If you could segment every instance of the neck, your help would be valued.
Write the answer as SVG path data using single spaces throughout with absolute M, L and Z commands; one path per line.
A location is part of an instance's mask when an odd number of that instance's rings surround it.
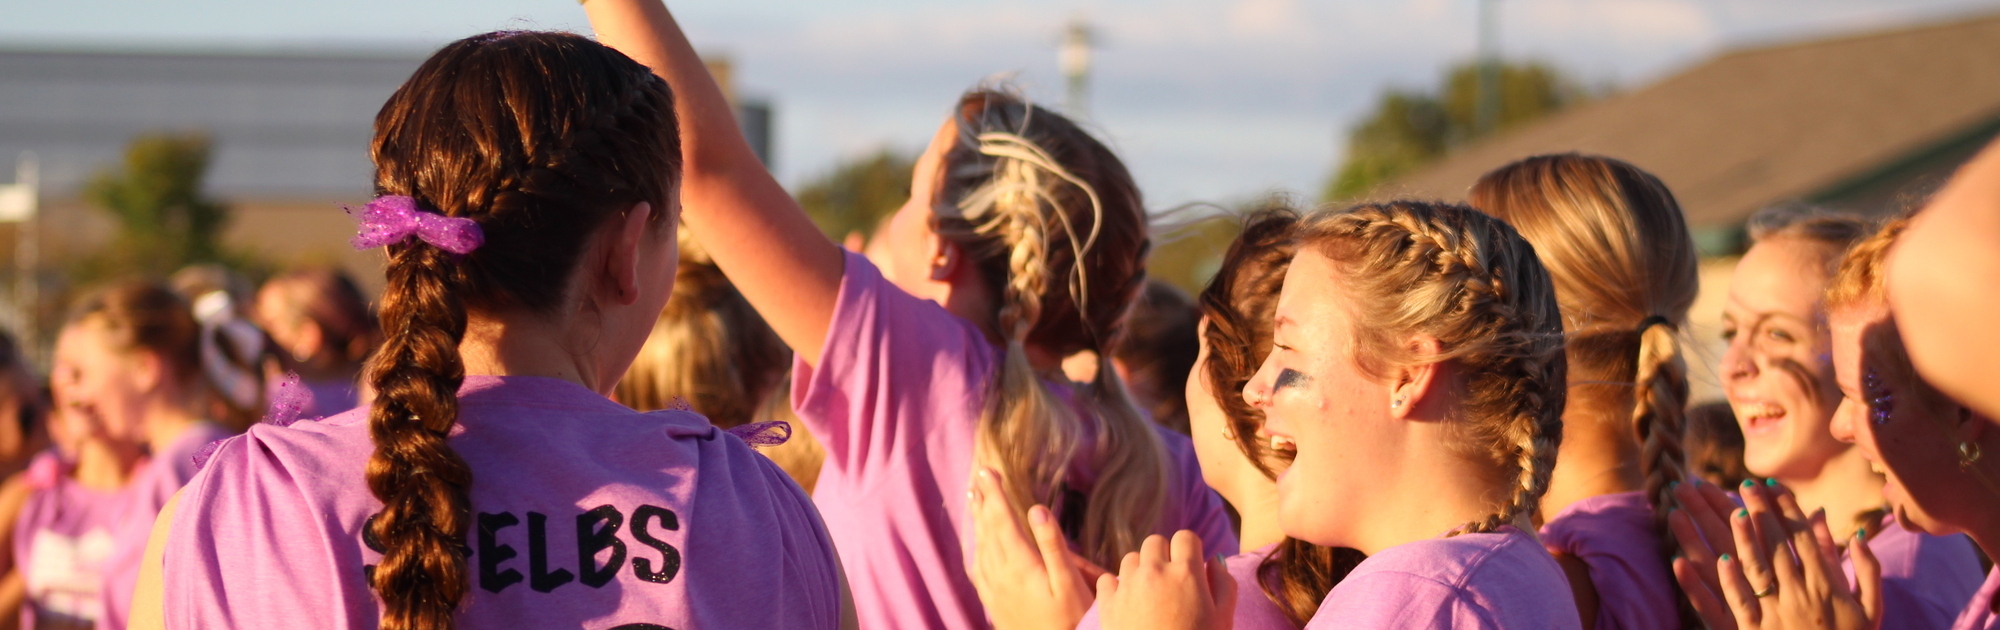
M 205 420 L 198 415 L 189 411 L 185 405 L 171 403 L 163 400 L 150 406 L 146 418 L 148 444 L 152 453 L 164 453 L 183 435 L 189 430 Z
M 1858 449 L 1850 448 L 1823 464 L 1817 476 L 1797 479 L 1779 478 L 1794 494 L 1803 512 L 1809 514 L 1819 509 L 1825 509 L 1827 523 L 1834 540 L 1848 540 L 1861 524 L 1862 514 L 1882 508 L 1883 478 L 1872 471 Z
M 93 439 L 82 442 L 77 448 L 73 476 L 77 483 L 92 490 L 107 491 L 122 488 L 130 476 L 132 470 L 141 458 L 136 449 L 115 447 L 105 441 Z
M 1413 434 L 1411 447 L 1403 449 L 1403 462 L 1384 471 L 1384 478 L 1374 485 L 1373 499 L 1356 528 L 1352 543 L 1336 546 L 1350 546 L 1369 555 L 1407 543 L 1435 538 L 1468 523 L 1485 518 L 1495 506 L 1507 498 L 1509 486 L 1493 480 L 1493 472 L 1485 465 L 1473 462 L 1437 446 L 1450 438 L 1439 429 Z
M 1640 490 L 1645 486 L 1639 462 L 1641 451 L 1627 421 L 1616 409 L 1630 410 L 1630 402 L 1619 408 L 1615 403 L 1573 398 L 1563 415 L 1563 441 L 1548 490 L 1538 508 L 1542 520 L 1553 517 L 1574 503 L 1591 497 Z
M 1280 542 L 1286 537 L 1279 523 L 1279 506 L 1276 482 L 1263 476 L 1261 472 L 1252 469 L 1245 471 L 1250 478 L 1237 483 L 1229 498 L 1231 503 L 1237 510 L 1240 517 L 1239 546 L 1242 551 L 1250 551 Z
M 545 317 L 521 314 L 492 315 L 468 314 L 467 330 L 459 348 L 466 375 L 499 376 L 538 376 L 569 381 L 601 393 L 607 393 L 616 381 L 604 382 L 597 366 L 582 360 L 568 349 L 567 342 L 576 332 Z
M 297 372 L 301 379 L 308 382 L 332 382 L 336 381 L 352 383 L 358 380 L 360 366 L 336 359 L 317 359 L 302 363 L 296 366 Z

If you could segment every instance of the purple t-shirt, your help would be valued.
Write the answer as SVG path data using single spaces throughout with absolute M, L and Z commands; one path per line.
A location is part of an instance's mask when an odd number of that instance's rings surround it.
M 985 628 L 988 621 L 965 567 L 970 536 L 966 497 L 974 464 L 973 449 L 978 422 L 1002 353 L 974 325 L 950 314 L 934 302 L 917 298 L 888 283 L 865 257 L 847 253 L 840 291 L 818 368 L 796 361 L 792 401 L 800 418 L 825 447 L 827 456 L 813 496 L 844 558 L 862 628 Z M 1159 428 L 1174 468 L 1159 534 L 1188 529 L 1200 534 L 1207 552 L 1234 555 L 1237 545 L 1220 498 L 1204 484 L 1188 438 Z M 1074 481 L 1089 479 L 1092 471 L 1080 469 Z
M 198 422 L 189 428 L 162 452 L 154 454 L 148 462 L 137 470 L 128 487 L 131 494 L 124 523 L 117 528 L 113 553 L 106 567 L 106 589 L 103 595 L 105 611 L 95 626 L 101 630 L 123 630 L 130 615 L 133 593 L 137 583 L 146 547 L 160 508 L 196 473 L 193 455 L 209 443 L 228 437 L 231 432 L 218 425 L 207 422 Z
M 1541 529 L 1542 542 L 1547 548 L 1577 557 L 1588 567 L 1590 579 L 1598 595 L 1599 613 L 1590 626 L 1598 630 L 1673 630 L 1681 627 L 1677 593 L 1668 560 L 1661 554 L 1661 542 L 1651 506 L 1641 492 L 1626 492 L 1590 497 L 1572 504 L 1545 523 Z
M 471 587 L 456 619 L 461 628 L 834 628 L 839 623 L 838 570 L 833 548 L 807 497 L 779 468 L 697 414 L 681 411 L 635 412 L 568 381 L 544 378 L 468 376 L 459 392 L 460 416 L 449 441 L 473 472 L 467 567 Z M 364 482 L 364 469 L 373 449 L 364 408 L 316 422 L 259 426 L 222 444 L 184 490 L 164 549 L 164 604 L 168 628 L 376 628 L 380 609 L 365 575 L 381 557 L 361 535 L 365 524 L 381 507 Z
M 1495 532 L 1428 539 L 1396 546 L 1371 555 L 1333 589 L 1306 628 L 1310 630 L 1399 628 L 1454 629 L 1581 629 L 1576 608 L 1564 573 L 1547 551 L 1531 536 L 1510 526 Z
M 45 452 L 36 456 L 26 474 L 32 490 L 16 522 L 13 540 L 16 568 L 24 580 L 26 592 L 20 615 L 23 629 L 45 624 L 54 627 L 89 627 L 104 615 L 103 591 L 119 528 L 127 516 L 131 493 L 125 488 L 98 491 L 77 483 L 69 476 L 69 465 L 53 452 Z
M 1996 594 L 2000 594 L 2000 567 L 1995 567 L 1986 577 L 1983 583 L 1957 617 L 1951 628 L 1955 630 L 2000 630 L 2000 614 L 1995 614 L 1993 606 Z
M 1879 533 L 1872 534 L 1867 544 L 1881 565 L 1883 605 L 1881 630 L 1934 630 L 1948 627 L 1981 586 L 1980 566 L 1975 546 L 1964 535 L 1934 536 L 1917 533 L 1901 527 L 1892 515 L 1885 518 Z M 1855 583 L 1852 559 L 1842 559 L 1851 586 Z
M 1235 630 L 1300 630 L 1265 592 L 1257 574 L 1258 567 L 1276 549 L 1276 543 L 1251 551 L 1226 558 L 1226 566 L 1236 585 L 1237 599 L 1231 628 Z M 1101 627 L 1098 608 L 1094 603 L 1077 626 L 1077 630 L 1096 630 Z

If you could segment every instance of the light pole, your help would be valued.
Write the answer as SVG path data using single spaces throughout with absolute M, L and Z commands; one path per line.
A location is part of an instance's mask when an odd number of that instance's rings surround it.
M 1081 16 L 1075 18 L 1066 26 L 1059 49 L 1059 67 L 1066 80 L 1067 90 L 1064 108 L 1071 118 L 1087 118 L 1089 81 L 1092 48 L 1095 43 L 1095 33 Z
M 1498 6 L 1499 0 L 1478 0 L 1479 5 L 1478 64 L 1477 89 L 1478 95 L 1475 125 L 1476 132 L 1482 136 L 1497 129 L 1501 107 L 1500 82 Z

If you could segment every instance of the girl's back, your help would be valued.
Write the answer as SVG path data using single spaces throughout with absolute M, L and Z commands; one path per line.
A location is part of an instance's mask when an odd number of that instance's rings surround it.
M 697 414 L 681 411 L 636 413 L 573 383 L 540 377 L 473 377 L 460 389 L 460 421 L 448 439 L 478 479 L 471 492 L 472 518 L 466 572 L 473 588 L 456 618 L 461 627 L 716 627 L 830 627 L 838 623 L 838 565 L 809 500 L 778 468 Z M 361 483 L 371 446 L 365 409 L 287 427 L 262 425 L 220 447 L 182 495 L 172 530 L 194 534 L 175 537 L 165 550 L 166 607 L 169 627 L 227 627 L 376 628 L 376 600 L 367 580 L 381 556 L 363 530 L 382 505 Z

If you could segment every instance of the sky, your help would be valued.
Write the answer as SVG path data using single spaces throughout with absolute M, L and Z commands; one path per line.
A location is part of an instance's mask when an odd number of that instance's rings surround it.
M 770 101 L 777 111 L 775 168 L 781 181 L 794 186 L 848 158 L 885 146 L 913 152 L 926 142 L 959 92 L 987 80 L 1008 80 L 1034 98 L 1059 103 L 1062 83 L 1055 64 L 1058 33 L 1073 18 L 1089 21 L 1099 36 L 1088 125 L 1124 157 L 1155 209 L 1197 202 L 1228 203 L 1276 191 L 1316 196 L 1341 156 L 1345 132 L 1386 86 L 1421 88 L 1435 84 L 1442 68 L 1474 55 L 1479 0 L 706 0 L 669 3 L 700 50 L 733 58 L 740 92 Z M 422 50 L 474 33 L 507 27 L 589 31 L 575 0 L 0 0 L 0 46 L 102 48 Z M 1547 61 L 1592 86 L 1638 87 L 1726 50 L 1911 25 L 2000 10 L 2000 0 L 1497 0 L 1503 57 Z

